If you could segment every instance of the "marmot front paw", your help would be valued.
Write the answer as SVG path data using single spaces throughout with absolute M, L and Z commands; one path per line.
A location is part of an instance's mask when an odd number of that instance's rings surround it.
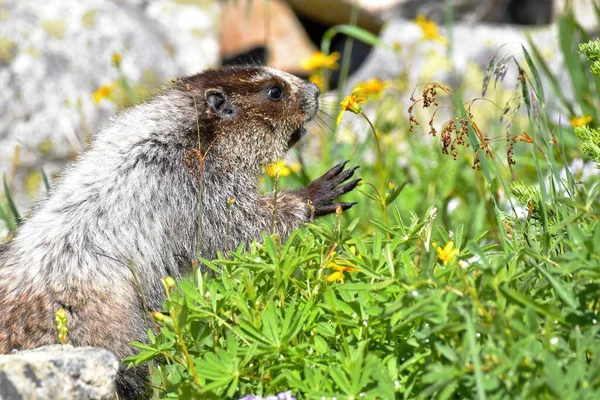
M 311 218 L 326 215 L 331 213 L 335 213 L 337 208 L 340 207 L 344 210 L 351 208 L 356 202 L 347 203 L 343 202 L 339 203 L 333 202 L 336 198 L 354 189 L 361 180 L 360 178 L 349 182 L 345 182 L 354 175 L 355 170 L 359 168 L 358 166 L 345 170 L 344 168 L 348 161 L 346 161 L 335 166 L 322 176 L 303 188 L 297 191 L 297 194 L 312 205 L 309 210 L 309 217 Z

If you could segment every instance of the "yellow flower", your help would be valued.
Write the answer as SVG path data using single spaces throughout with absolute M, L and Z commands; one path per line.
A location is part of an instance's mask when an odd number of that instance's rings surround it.
M 108 98 L 110 97 L 112 93 L 113 87 L 108 85 L 103 85 L 95 91 L 92 95 L 93 100 L 95 104 L 99 104 L 103 99 Z
M 119 67 L 121 62 L 121 57 L 120 53 L 116 52 L 112 54 L 112 62 L 115 67 Z
M 271 177 L 275 177 L 277 175 L 281 177 L 284 177 L 290 175 L 291 171 L 290 169 L 283 160 L 281 160 L 268 166 L 266 169 L 267 174 L 271 176 Z
M 55 325 L 58 332 L 58 339 L 61 344 L 66 344 L 67 342 L 68 329 L 67 324 L 67 313 L 62 307 L 57 309 L 55 313 Z
M 367 95 L 378 94 L 382 92 L 386 84 L 377 78 L 374 78 L 367 81 L 361 83 L 356 86 L 356 90 L 360 91 L 362 93 Z
M 339 69 L 339 64 L 336 62 L 340 59 L 340 55 L 337 51 L 329 55 L 326 55 L 320 52 L 314 52 L 311 57 L 302 61 L 301 67 L 306 70 L 315 70 L 321 68 L 325 68 L 335 70 Z
M 458 254 L 460 250 L 454 247 L 454 243 L 452 240 L 447 243 L 443 249 L 439 246 L 433 242 L 433 246 L 436 247 L 438 259 L 446 265 Z
M 325 84 L 323 79 L 320 73 L 318 72 L 311 74 L 308 78 L 308 80 L 316 85 L 322 91 L 326 90 L 325 89 Z
M 588 125 L 594 119 L 589 115 L 585 115 L 580 117 L 574 116 L 572 117 L 570 121 L 571 126 L 576 127 Z
M 335 257 L 332 261 L 328 263 L 327 267 L 336 271 L 327 277 L 327 282 L 332 282 L 338 280 L 344 283 L 344 279 L 343 272 L 349 272 L 358 271 L 358 269 L 350 266 L 352 265 L 349 261 L 342 257 Z M 356 255 L 356 250 L 354 246 L 350 246 L 350 252 L 354 255 Z M 335 256 L 335 252 L 333 252 L 331 257 Z M 361 258 L 360 254 L 358 257 Z
M 439 33 L 438 26 L 433 21 L 426 18 L 422 13 L 416 16 L 415 22 L 421 29 L 423 33 L 425 39 L 435 41 L 445 42 L 447 40 Z
M 368 96 L 364 93 L 357 89 L 354 89 L 351 94 L 345 97 L 340 104 L 341 104 L 341 110 L 336 122 L 339 126 L 343 117 L 343 113 L 346 111 L 349 111 L 355 114 L 359 114 L 362 110 L 359 104 L 363 104 L 366 103 Z
M 295 162 L 290 165 L 290 168 L 293 172 L 298 173 L 301 169 L 301 164 L 297 162 Z
M 336 270 L 337 271 L 333 273 L 328 276 L 327 279 L 328 282 L 332 282 L 338 280 L 342 282 L 340 283 L 344 283 L 344 279 L 343 272 L 345 271 L 350 272 L 356 270 L 356 268 L 340 266 L 341 265 L 333 265 L 335 266 L 331 266 L 331 268 Z

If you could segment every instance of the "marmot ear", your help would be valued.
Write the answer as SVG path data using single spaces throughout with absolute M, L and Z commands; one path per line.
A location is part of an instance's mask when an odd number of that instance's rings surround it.
M 237 109 L 231 102 L 227 96 L 222 90 L 213 88 L 205 90 L 205 97 L 207 104 L 212 111 L 218 118 L 225 119 L 231 119 L 237 116 Z

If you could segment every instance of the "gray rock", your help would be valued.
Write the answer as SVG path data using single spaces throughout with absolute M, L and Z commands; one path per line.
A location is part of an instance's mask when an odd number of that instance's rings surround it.
M 399 4 L 392 7 L 385 13 L 386 19 L 402 17 L 410 19 L 414 19 L 419 14 L 423 14 L 439 23 L 444 21 L 448 3 L 452 4 L 452 16 L 454 21 L 473 23 L 479 22 L 488 23 L 517 23 L 527 25 L 546 24 L 552 21 L 552 0 L 452 0 L 448 2 L 448 0 L 401 0 Z
M 557 41 L 557 30 L 555 25 L 530 30 L 512 25 L 501 25 L 456 23 L 452 29 L 453 38 L 448 40 L 448 35 L 443 26 L 439 27 L 440 32 L 452 45 L 451 50 L 443 42 L 424 39 L 422 31 L 413 21 L 402 19 L 395 19 L 390 21 L 380 36 L 387 47 L 376 47 L 359 71 L 351 77 L 351 85 L 375 76 L 381 79 L 388 79 L 399 76 L 403 73 L 408 73 L 409 85 L 435 80 L 448 85 L 448 79 L 455 80 L 451 75 L 467 77 L 469 65 L 476 65 L 483 69 L 490 60 L 491 56 L 497 52 L 504 55 L 511 53 L 520 58 L 522 52 L 521 45 L 528 46 L 526 36 L 528 32 L 538 46 L 547 56 L 547 60 L 558 70 L 561 65 L 562 59 Z M 398 44 L 400 50 L 395 52 L 390 50 Z
M 98 87 L 119 82 L 119 73 L 110 60 L 114 52 L 120 53 L 122 70 L 135 90 L 153 90 L 176 76 L 198 72 L 217 63 L 218 49 L 216 24 L 219 7 L 218 0 L 183 1 L 179 0 L 129 1 L 83 0 L 4 0 L 0 9 L 0 85 L 3 89 L 0 96 L 0 178 L 3 173 L 9 174 L 9 181 L 20 184 L 29 173 L 43 166 L 51 175 L 83 149 L 87 139 L 107 117 L 115 113 L 119 105 L 106 100 L 97 105 L 92 100 L 92 94 Z M 13 156 L 17 144 L 20 148 L 18 163 L 14 166 Z
M 68 345 L 54 345 L 19 352 L 9 355 L 0 355 L 0 400 L 38 399 L 115 399 L 115 381 L 119 365 L 118 361 L 114 354 L 105 349 L 88 347 L 75 347 Z
M 374 33 L 378 32 L 388 20 L 400 18 L 413 19 L 419 14 L 423 14 L 439 23 L 445 20 L 448 6 L 452 6 L 452 20 L 471 23 L 479 22 L 492 23 L 515 23 L 529 25 L 546 24 L 552 22 L 553 6 L 553 0 L 326 0 L 286 0 L 297 12 L 323 24 L 329 26 L 348 23 L 351 18 L 353 6 L 358 7 L 357 25 Z M 582 2 L 591 0 L 576 0 Z

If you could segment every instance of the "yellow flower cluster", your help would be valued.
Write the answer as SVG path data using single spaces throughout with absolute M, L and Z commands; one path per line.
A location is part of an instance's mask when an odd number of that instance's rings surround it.
M 115 52 L 112 56 L 112 63 L 116 68 L 120 67 L 121 60 L 121 56 L 120 53 Z
M 336 258 L 327 264 L 328 268 L 336 270 L 326 278 L 328 282 L 332 282 L 338 280 L 344 283 L 344 272 L 351 272 L 358 271 L 358 269 L 351 266 L 352 264 L 346 259 L 341 257 L 335 257 L 335 253 L 334 251 L 331 256 Z M 350 246 L 350 251 L 352 255 L 356 255 L 356 250 L 355 246 Z M 361 258 L 360 254 L 357 258 Z
M 380 93 L 384 90 L 386 83 L 376 78 L 374 78 L 367 81 L 360 83 L 355 88 L 362 93 L 368 95 L 375 95 Z
M 277 176 L 282 177 L 289 176 L 292 171 L 296 173 L 300 171 L 301 167 L 299 163 L 295 162 L 290 165 L 286 164 L 285 160 L 281 160 L 266 167 L 266 171 L 269 176 L 273 177 Z
M 326 55 L 321 52 L 314 52 L 311 57 L 302 61 L 301 66 L 304 70 L 312 71 L 309 76 L 308 80 L 318 86 L 320 90 L 325 90 L 325 82 L 323 76 L 323 70 L 337 70 L 339 67 L 338 61 L 341 55 L 337 52 Z
M 423 35 L 426 40 L 437 41 L 441 42 L 446 43 L 446 38 L 440 34 L 438 26 L 431 20 L 430 20 L 420 13 L 415 19 L 415 23 L 422 29 Z
M 357 114 L 362 113 L 362 107 L 359 105 L 367 102 L 369 96 L 381 93 L 385 87 L 385 82 L 375 78 L 361 83 L 356 86 L 352 93 L 344 98 L 340 104 L 341 108 L 340 113 L 337 118 L 336 122 L 339 126 L 342 120 L 344 112 L 348 111 Z
M 314 52 L 311 57 L 302 61 L 301 67 L 306 70 L 315 70 L 323 68 L 337 70 L 339 67 L 338 61 L 340 57 L 340 53 L 336 52 L 329 55 L 326 55 L 321 52 Z
M 593 118 L 589 115 L 584 115 L 580 117 L 574 116 L 570 119 L 570 122 L 571 126 L 576 127 L 588 125 L 592 122 Z
M 434 243 L 433 244 L 437 251 L 437 255 L 439 260 L 443 262 L 444 265 L 447 265 L 455 256 L 459 254 L 460 250 L 454 247 L 454 243 L 451 239 L 443 248 Z
M 104 85 L 100 87 L 92 94 L 92 98 L 95 104 L 99 104 L 102 100 L 106 98 L 110 98 L 112 94 L 114 85 Z
M 58 339 L 61 344 L 66 344 L 67 342 L 68 329 L 67 324 L 67 313 L 62 307 L 57 309 L 55 313 L 55 325 L 58 332 Z
M 111 83 L 113 84 L 100 86 L 97 90 L 92 93 L 92 97 L 93 101 L 97 106 L 102 100 L 106 99 L 113 100 L 113 94 L 115 86 L 115 82 Z M 116 52 L 112 54 L 111 61 L 112 65 L 116 68 L 120 68 L 122 58 L 120 54 Z

